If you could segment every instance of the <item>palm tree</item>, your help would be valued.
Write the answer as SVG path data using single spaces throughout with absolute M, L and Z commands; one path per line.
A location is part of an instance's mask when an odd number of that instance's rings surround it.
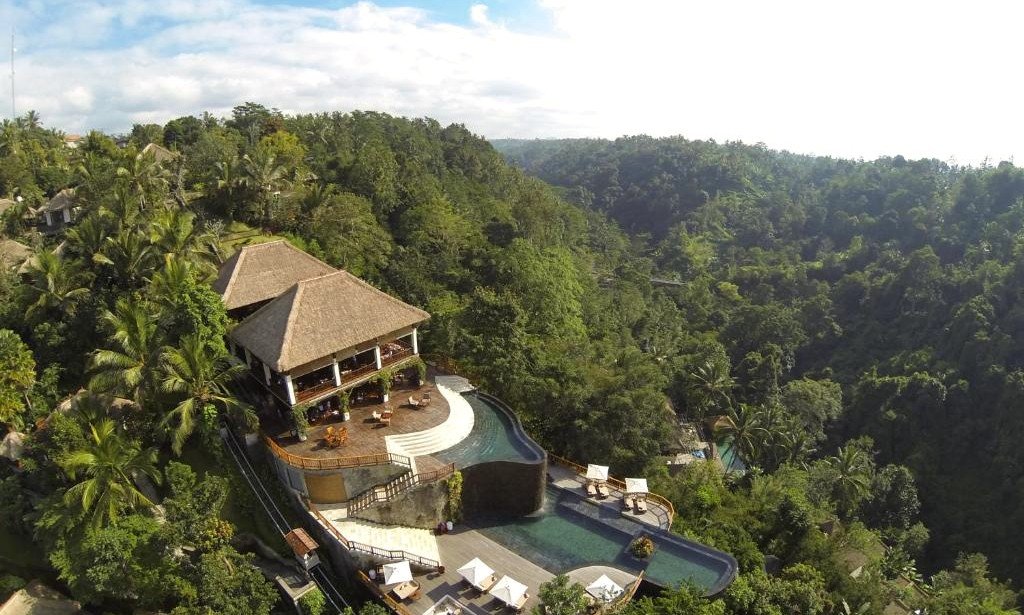
M 35 299 L 28 309 L 28 315 L 32 315 L 40 311 L 53 310 L 66 315 L 72 315 L 79 299 L 89 293 L 88 289 L 82 286 L 82 279 L 77 265 L 63 261 L 60 257 L 47 250 L 42 250 L 36 254 L 35 261 L 29 268 L 30 283 L 29 288 Z
M 112 331 L 110 339 L 114 348 L 96 350 L 92 357 L 93 376 L 89 387 L 98 391 L 110 392 L 131 398 L 138 405 L 144 407 L 150 396 L 155 390 L 156 371 L 159 367 L 162 345 L 156 320 L 147 305 L 140 300 L 122 297 L 116 301 L 114 312 L 106 311 L 101 318 Z
M 756 453 L 768 437 L 769 433 L 763 425 L 761 408 L 741 403 L 738 408 L 729 408 L 727 416 L 728 420 L 721 422 L 717 428 L 718 434 L 731 437 L 734 447 L 748 460 L 756 460 Z
M 245 155 L 242 160 L 244 174 L 242 178 L 242 183 L 256 194 L 264 224 L 268 224 L 271 219 L 273 199 L 272 195 L 287 185 L 287 169 L 273 153 L 257 147 L 253 153 Z
M 245 371 L 245 366 L 231 364 L 222 348 L 218 349 L 205 342 L 197 334 L 182 337 L 179 348 L 169 347 L 165 349 L 162 359 L 163 378 L 160 384 L 162 391 L 184 397 L 161 421 L 161 425 L 171 431 L 172 450 L 179 455 L 185 442 L 195 429 L 197 421 L 209 407 L 227 413 L 236 413 L 250 422 L 251 407 L 241 401 L 230 392 L 229 386 L 236 377 Z
M 95 263 L 97 255 L 101 255 L 101 252 L 106 244 L 106 240 L 110 232 L 110 225 L 107 218 L 99 214 L 94 213 L 83 218 L 77 225 L 66 232 L 67 241 L 75 250 L 80 255 L 88 262 Z
M 215 238 L 207 231 L 195 226 L 195 214 L 176 208 L 161 211 L 154 215 L 150 227 L 150 242 L 159 253 L 185 258 L 199 257 L 195 260 L 213 261 L 213 257 L 210 253 L 210 246 L 215 242 Z
M 686 390 L 695 402 L 696 418 L 701 418 L 711 411 L 721 412 L 732 407 L 731 391 L 735 386 L 734 380 L 729 373 L 728 366 L 718 362 L 708 360 L 698 366 L 687 375 L 686 384 Z
M 873 470 L 871 460 L 865 451 L 854 446 L 847 446 L 838 448 L 837 455 L 827 458 L 826 463 L 835 471 L 835 478 L 834 489 L 844 517 L 848 517 L 868 494 L 870 490 Z
M 115 520 L 125 511 L 151 507 L 155 504 L 134 485 L 133 475 L 143 475 L 159 483 L 160 475 L 155 466 L 156 454 L 154 450 L 141 450 L 135 443 L 118 433 L 113 420 L 107 418 L 89 426 L 89 432 L 85 446 L 66 455 L 60 460 L 60 464 L 70 479 L 80 481 L 65 492 L 64 497 L 65 506 L 79 508 L 83 515 L 89 517 L 89 523 L 94 528 L 99 528 Z
M 151 154 L 139 153 L 130 161 L 129 165 L 120 167 L 116 170 L 117 175 L 129 189 L 138 198 L 141 209 L 146 210 L 158 196 L 166 191 L 169 185 L 169 171 Z
M 116 234 L 107 237 L 102 252 L 94 256 L 95 261 L 113 267 L 118 280 L 127 282 L 126 286 L 130 288 L 139 288 L 145 284 L 158 263 L 158 257 L 156 252 L 146 236 L 139 230 L 128 228 L 122 225 Z

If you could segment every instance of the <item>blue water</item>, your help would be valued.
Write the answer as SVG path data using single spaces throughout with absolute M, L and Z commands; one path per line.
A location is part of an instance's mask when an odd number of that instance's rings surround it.
M 509 416 L 490 402 L 471 393 L 463 396 L 474 410 L 474 425 L 470 434 L 456 445 L 432 455 L 444 462 L 453 463 L 459 468 L 467 467 L 475 464 L 492 461 L 536 461 L 540 456 L 516 432 Z
M 747 471 L 747 467 L 738 453 L 731 438 L 726 438 L 721 441 L 716 443 L 724 466 L 727 472 L 734 472 L 742 474 Z
M 546 489 L 545 507 L 531 515 L 510 519 L 495 519 L 479 522 L 477 529 L 486 536 L 554 574 L 564 573 L 580 567 L 597 564 L 611 565 L 636 574 L 646 568 L 646 579 L 665 587 L 676 587 L 685 580 L 708 590 L 717 586 L 728 572 L 728 565 L 702 552 L 654 532 L 650 527 L 603 507 L 595 506 L 568 492 L 549 485 Z M 648 560 L 638 560 L 630 555 L 628 548 L 634 537 L 642 532 L 651 536 L 656 545 L 655 554 Z

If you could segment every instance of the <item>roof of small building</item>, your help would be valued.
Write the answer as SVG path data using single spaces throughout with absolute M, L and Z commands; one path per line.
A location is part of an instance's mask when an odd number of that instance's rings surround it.
M 285 535 L 285 539 L 287 543 L 292 549 L 296 556 L 301 557 L 314 550 L 319 546 L 308 534 L 303 528 L 297 528 L 292 530 Z
M 25 263 L 33 257 L 33 250 L 29 247 L 17 241 L 8 239 L 0 240 L 0 261 L 6 267 L 10 269 L 22 267 Z
M 12 461 L 17 461 L 22 457 L 24 449 L 24 445 L 26 434 L 16 431 L 9 431 L 0 443 L 0 457 L 4 457 Z
M 300 281 L 334 272 L 334 268 L 283 240 L 249 245 L 241 248 L 222 265 L 213 287 L 221 296 L 227 309 L 232 310 L 275 298 Z
M 177 158 L 179 154 L 155 143 L 150 143 L 145 146 L 141 152 L 142 155 L 151 154 L 157 162 L 163 162 Z
M 73 207 L 74 189 L 70 188 L 65 188 L 52 198 L 49 201 L 44 207 L 43 211 L 55 212 Z
M 296 367 L 415 326 L 429 319 L 429 314 L 385 293 L 345 271 L 340 271 L 301 281 L 250 316 L 230 333 L 231 338 L 246 348 L 276 372 L 286 372 Z
M 70 600 L 37 580 L 34 580 L 26 587 L 16 592 L 4 603 L 0 607 L 0 615 L 74 615 L 86 612 L 81 609 L 80 603 Z

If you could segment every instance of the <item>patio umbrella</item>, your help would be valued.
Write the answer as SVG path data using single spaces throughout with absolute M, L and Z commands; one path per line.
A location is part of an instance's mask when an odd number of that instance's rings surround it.
M 644 494 L 648 493 L 647 479 L 643 478 L 625 478 L 625 492 L 628 493 Z
M 608 478 L 608 466 L 603 466 L 592 464 L 588 464 L 587 469 L 586 478 L 589 480 L 606 481 Z
M 383 565 L 384 579 L 384 585 L 390 585 L 411 581 L 413 577 L 411 571 L 408 560 L 400 561 Z
M 527 586 L 506 575 L 505 574 L 496 584 L 489 592 L 489 593 L 503 602 L 507 605 L 515 607 L 527 591 Z
M 608 603 L 623 592 L 623 589 L 613 581 L 606 575 L 602 574 L 601 576 L 587 587 L 586 591 L 595 597 Z
M 458 573 L 471 584 L 475 586 L 479 586 L 494 574 L 494 570 L 481 561 L 479 558 L 475 558 L 462 567 L 458 569 Z

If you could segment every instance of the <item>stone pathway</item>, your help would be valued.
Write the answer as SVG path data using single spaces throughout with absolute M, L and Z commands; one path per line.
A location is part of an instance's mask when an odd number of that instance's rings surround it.
M 399 526 L 390 526 L 378 524 L 355 518 L 341 518 L 334 509 L 321 509 L 321 512 L 347 540 L 383 549 L 404 551 L 410 554 L 440 561 L 440 556 L 435 536 L 431 530 Z

